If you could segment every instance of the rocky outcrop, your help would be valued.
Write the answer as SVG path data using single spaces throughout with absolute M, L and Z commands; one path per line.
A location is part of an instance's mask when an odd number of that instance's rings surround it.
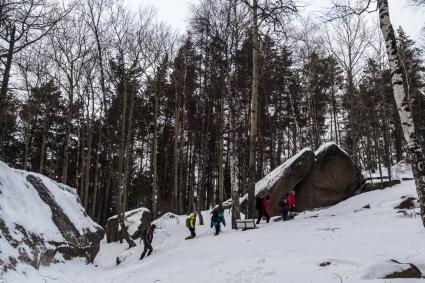
M 309 173 L 314 163 L 315 157 L 314 153 L 311 149 L 306 149 L 288 160 L 256 184 L 257 196 L 261 197 L 270 196 L 269 209 L 269 213 L 272 215 L 281 215 L 281 210 L 278 204 L 284 194 L 293 190 Z
M 142 207 L 134 210 L 128 211 L 125 214 L 125 225 L 127 230 L 129 234 L 133 240 L 137 239 L 139 236 L 137 229 L 141 223 L 147 229 L 152 221 L 152 217 L 150 211 L 146 208 Z M 118 220 L 118 218 L 116 215 L 111 217 L 107 220 L 106 233 L 107 242 L 109 243 L 119 241 L 121 238 L 121 231 Z
M 335 144 L 331 143 L 322 146 L 316 153 L 316 159 L 309 174 L 296 186 L 297 204 L 297 210 L 301 211 L 314 208 L 331 206 L 356 194 L 365 182 L 360 170 L 352 160 L 348 154 Z
M 14 269 L 18 263 L 31 265 L 35 268 L 46 266 L 64 259 L 68 260 L 77 257 L 85 258 L 89 262 L 93 262 L 100 248 L 100 242 L 104 235 L 103 229 L 89 218 L 81 205 L 75 190 L 71 188 L 53 181 L 41 175 L 13 169 L 0 161 L 0 247 L 0 266 L 3 271 Z
M 351 159 L 349 155 L 334 143 L 328 143 L 323 145 L 315 152 L 307 148 L 303 150 L 276 168 L 261 180 L 256 183 L 256 196 L 263 198 L 267 196 L 270 196 L 269 208 L 269 212 L 271 216 L 281 215 L 281 209 L 278 204 L 281 198 L 287 193 L 291 191 L 296 191 L 296 211 L 302 211 L 308 209 L 324 207 L 333 205 L 352 196 L 361 190 L 364 185 L 365 181 L 359 169 Z M 246 206 L 247 194 L 239 200 L 242 207 Z M 231 205 L 231 199 L 223 203 L 223 208 L 229 208 Z

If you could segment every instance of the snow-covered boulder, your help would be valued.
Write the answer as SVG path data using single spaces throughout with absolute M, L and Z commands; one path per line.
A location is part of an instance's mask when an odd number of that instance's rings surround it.
M 104 233 L 102 228 L 90 219 L 81 205 L 75 189 L 56 182 L 42 175 L 25 171 L 12 169 L 0 160 L 0 269 L 6 271 L 15 268 L 18 263 L 28 264 L 36 268 L 76 257 L 85 257 L 89 263 L 93 261 L 99 250 Z
M 297 209 L 302 211 L 308 209 L 328 206 L 333 205 L 356 194 L 365 182 L 364 178 L 359 169 L 348 154 L 337 145 L 333 143 L 328 143 L 323 145 L 315 152 L 316 160 L 310 172 L 296 187 L 297 199 Z
M 269 196 L 270 200 L 269 211 L 271 215 L 281 215 L 281 210 L 278 204 L 283 195 L 288 192 L 294 190 L 298 183 L 302 181 L 309 173 L 314 163 L 315 156 L 313 150 L 306 148 L 276 168 L 261 180 L 256 183 L 256 196 L 262 197 Z
M 125 225 L 127 230 L 129 234 L 133 239 L 138 238 L 136 233 L 138 227 L 142 221 L 145 227 L 149 227 L 152 220 L 151 212 L 146 208 L 142 207 L 126 212 L 125 215 Z M 106 238 L 108 243 L 114 242 L 118 241 L 121 237 L 121 230 L 119 224 L 117 215 L 111 217 L 107 220 L 106 233 Z

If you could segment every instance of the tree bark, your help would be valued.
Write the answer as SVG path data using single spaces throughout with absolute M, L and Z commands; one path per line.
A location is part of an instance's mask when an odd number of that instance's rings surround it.
M 48 120 L 47 113 L 48 109 L 45 109 L 46 112 L 44 116 L 43 126 L 42 135 L 42 142 L 40 150 L 40 154 L 39 171 L 40 174 L 43 174 L 44 170 L 45 152 L 47 140 L 47 130 L 48 132 L 47 126 Z
M 402 72 L 398 55 L 397 44 L 395 34 L 390 20 L 388 0 L 379 0 L 377 1 L 380 20 L 380 26 L 386 45 L 386 49 L 392 76 L 392 82 L 394 94 L 398 112 L 401 122 L 403 133 L 407 143 L 407 148 L 414 176 L 418 198 L 418 202 L 420 206 L 423 225 L 425 226 L 425 156 L 420 142 L 416 134 L 409 99 L 404 89 L 403 84 Z
M 69 149 L 69 142 L 71 127 L 71 122 L 73 113 L 73 109 L 74 87 L 74 78 L 72 68 L 73 70 L 73 64 L 71 64 L 71 73 L 69 79 L 70 87 L 69 92 L 69 96 L 68 109 L 66 117 L 66 126 L 65 124 L 66 129 L 64 141 L 63 163 L 62 172 L 62 183 L 67 184 L 68 171 Z
M 224 114 L 225 116 L 224 109 L 224 97 L 223 93 L 220 98 L 220 115 L 219 124 L 220 122 L 219 129 L 219 136 L 218 157 L 218 169 L 219 181 L 218 198 L 218 203 L 221 204 L 224 200 L 224 146 Z
M 1 104 L 6 101 L 6 99 L 8 88 L 9 81 L 10 77 L 10 73 L 12 65 L 13 56 L 14 52 L 15 41 L 16 29 L 15 25 L 13 25 L 11 31 L 9 45 L 9 49 L 8 49 L 6 61 L 4 70 L 3 74 L 3 78 L 1 87 L 0 98 L 0 106 L 2 106 Z
M 248 218 L 255 218 L 255 190 L 256 164 L 257 130 L 258 87 L 259 79 L 259 68 L 258 63 L 259 51 L 258 28 L 258 21 L 257 8 L 258 10 L 257 0 L 253 0 L 252 11 L 252 46 L 253 50 L 252 59 L 253 68 L 252 79 L 251 102 L 250 117 L 250 126 L 249 171 L 248 196 Z
M 119 150 L 118 171 L 117 182 L 118 200 L 117 204 L 118 218 L 121 230 L 121 234 L 125 239 L 129 246 L 129 248 L 136 246 L 129 236 L 125 224 L 125 205 L 124 203 L 125 199 L 124 195 L 126 194 L 125 190 L 126 186 L 123 179 L 123 172 L 126 144 L 126 130 L 127 108 L 128 93 L 127 86 L 127 82 L 128 84 L 126 72 L 128 71 L 124 69 L 123 82 L 123 103 L 122 107 L 121 128 L 121 134 Z M 120 241 L 122 244 L 122 237 Z

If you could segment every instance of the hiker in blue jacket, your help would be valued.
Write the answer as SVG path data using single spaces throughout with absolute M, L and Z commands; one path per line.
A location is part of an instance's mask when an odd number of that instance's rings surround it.
M 211 223 L 211 228 L 215 227 L 215 235 L 218 235 L 220 232 L 221 224 L 222 222 L 225 227 L 226 225 L 224 216 L 224 212 L 221 208 L 220 210 L 215 210 L 212 212 Z

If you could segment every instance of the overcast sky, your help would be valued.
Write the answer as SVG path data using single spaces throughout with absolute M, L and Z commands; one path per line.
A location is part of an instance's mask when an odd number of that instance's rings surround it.
M 198 0 L 126 0 L 132 5 L 136 6 L 140 4 L 155 6 L 158 11 L 158 17 L 183 33 L 185 32 L 190 7 L 190 3 L 196 3 Z M 425 23 L 425 8 L 421 9 L 409 7 L 407 0 L 389 0 L 390 10 L 390 14 L 393 24 L 396 28 L 400 25 L 402 26 L 409 36 L 418 41 L 421 29 Z M 313 5 L 307 9 L 310 11 L 318 11 L 328 3 L 331 1 L 327 0 L 308 0 Z

